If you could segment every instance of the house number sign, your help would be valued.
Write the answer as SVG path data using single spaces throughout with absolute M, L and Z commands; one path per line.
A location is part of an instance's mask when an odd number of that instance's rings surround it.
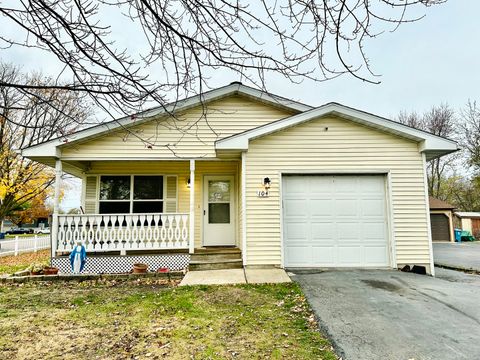
M 267 198 L 269 194 L 268 191 L 269 190 L 259 190 L 256 192 L 257 196 L 258 197 L 263 198 Z

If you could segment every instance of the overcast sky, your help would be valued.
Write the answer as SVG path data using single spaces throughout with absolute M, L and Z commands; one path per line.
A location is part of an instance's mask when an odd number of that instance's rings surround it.
M 390 118 L 394 117 L 402 110 L 422 112 L 442 102 L 450 104 L 457 111 L 470 99 L 480 101 L 480 0 L 451 0 L 444 4 L 427 9 L 425 18 L 415 23 L 403 25 L 393 33 L 388 32 L 375 39 L 368 42 L 365 49 L 374 72 L 381 75 L 379 85 L 369 84 L 347 75 L 322 83 L 305 82 L 299 85 L 293 85 L 286 80 L 277 78 L 267 84 L 271 92 L 313 105 L 319 105 L 332 101 L 338 102 Z M 46 74 L 56 69 L 47 57 L 29 57 L 28 50 L 21 49 L 13 51 L 2 51 L 2 60 L 10 61 L 23 65 L 28 69 L 37 69 Z M 63 203 L 64 209 L 79 205 L 79 191 L 69 191 Z M 214 74 L 210 86 L 221 86 L 238 79 L 229 78 L 220 72 Z M 128 32 L 124 32 L 123 43 L 137 46 L 135 37 L 128 38 Z

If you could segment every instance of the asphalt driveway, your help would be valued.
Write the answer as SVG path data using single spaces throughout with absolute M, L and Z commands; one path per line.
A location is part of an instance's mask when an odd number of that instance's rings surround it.
M 330 337 L 340 355 L 349 360 L 376 359 L 403 360 L 450 359 L 480 359 L 480 276 L 442 269 L 437 269 L 437 278 L 391 270 L 310 271 L 293 272 L 292 279 L 300 284 L 319 319 L 323 329 Z
M 449 243 L 433 243 L 434 259 L 435 265 L 470 270 L 480 271 L 480 241 L 473 242 Z

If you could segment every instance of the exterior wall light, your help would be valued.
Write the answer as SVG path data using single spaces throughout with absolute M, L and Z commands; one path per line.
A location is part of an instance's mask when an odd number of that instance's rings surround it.
M 267 189 L 267 192 L 270 187 L 271 185 L 271 179 L 270 181 L 269 177 L 265 177 L 263 180 L 263 185 L 266 191 Z

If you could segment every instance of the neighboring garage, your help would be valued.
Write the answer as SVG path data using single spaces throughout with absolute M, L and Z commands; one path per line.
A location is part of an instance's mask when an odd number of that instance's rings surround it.
M 455 207 L 439 199 L 432 197 L 429 198 L 430 217 L 431 231 L 432 237 L 432 241 L 452 242 L 454 241 L 453 222 L 453 211 Z
M 282 195 L 283 203 L 284 255 L 285 267 L 386 267 L 391 266 L 389 253 L 388 218 L 385 175 L 294 175 L 283 177 Z

